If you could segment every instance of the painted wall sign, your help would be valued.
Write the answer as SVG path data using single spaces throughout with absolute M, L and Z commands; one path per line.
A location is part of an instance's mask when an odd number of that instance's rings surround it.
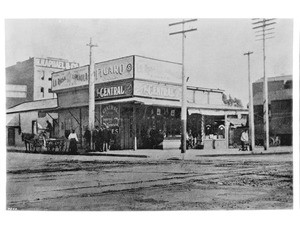
M 96 100 L 103 99 L 114 98 L 118 97 L 131 96 L 133 91 L 132 88 L 132 81 L 125 81 L 127 82 L 122 81 L 124 82 L 109 83 L 101 84 L 96 85 L 95 90 L 95 98 Z
M 119 127 L 119 123 L 120 115 L 119 107 L 116 105 L 108 104 L 110 105 L 104 105 L 102 108 L 102 123 L 109 127 L 110 128 L 114 128 Z
M 88 85 L 89 71 L 89 70 L 88 66 L 84 66 L 75 69 L 63 71 L 64 72 L 53 73 L 52 76 L 52 90 L 54 91 L 68 88 L 81 86 L 86 85 Z
M 171 85 L 167 84 L 163 84 L 151 82 L 141 81 L 136 80 L 135 82 L 134 89 L 134 95 L 137 96 L 143 96 L 157 98 L 169 99 L 180 100 L 181 93 L 181 89 L 180 86 Z
M 131 57 L 127 57 L 100 63 L 95 64 L 95 83 L 101 83 L 108 82 L 116 80 L 120 80 L 124 79 L 133 78 L 133 56 L 129 56 Z
M 139 79 L 149 80 L 163 82 L 161 81 L 179 84 L 181 84 L 182 80 L 182 65 L 180 64 L 152 59 L 136 56 L 135 59 L 135 77 Z
M 62 69 L 70 69 L 74 68 L 79 67 L 79 64 L 75 62 L 69 62 L 65 60 L 58 59 L 44 58 L 35 58 L 35 65 L 45 67 L 55 68 Z

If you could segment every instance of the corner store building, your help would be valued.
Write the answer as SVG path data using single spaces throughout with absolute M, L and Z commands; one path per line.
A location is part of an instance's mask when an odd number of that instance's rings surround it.
M 180 144 L 181 76 L 181 64 L 134 55 L 95 64 L 95 125 L 106 124 L 112 130 L 114 143 L 121 149 L 136 149 L 145 147 L 145 138 L 153 126 L 166 134 L 164 141 L 164 148 L 178 148 Z M 226 106 L 222 100 L 223 90 L 194 87 L 190 86 L 187 91 L 188 121 L 188 129 L 203 142 L 205 149 L 213 148 L 213 143 L 216 148 L 228 148 L 229 144 L 230 126 L 235 119 L 243 120 L 247 115 L 248 111 L 240 108 Z M 52 74 L 52 91 L 57 94 L 58 106 L 53 111 L 58 112 L 59 136 L 63 136 L 72 129 L 76 130 L 81 142 L 84 131 L 88 124 L 88 89 L 89 65 Z

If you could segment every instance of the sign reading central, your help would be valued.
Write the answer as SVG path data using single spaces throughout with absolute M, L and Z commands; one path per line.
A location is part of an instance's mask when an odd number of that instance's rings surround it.
M 132 81 L 123 82 L 119 82 L 119 81 L 115 83 L 110 83 L 98 85 L 96 85 L 95 90 L 95 98 L 96 100 L 112 98 L 128 96 L 131 96 L 132 94 Z

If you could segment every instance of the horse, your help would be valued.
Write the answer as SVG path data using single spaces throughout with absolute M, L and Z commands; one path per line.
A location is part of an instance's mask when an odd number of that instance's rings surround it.
M 21 137 L 23 142 L 24 141 L 26 152 L 31 151 L 31 149 L 30 145 L 33 144 L 33 145 L 37 143 L 40 138 L 43 138 L 44 144 L 45 147 L 45 136 L 44 132 L 42 132 L 38 135 L 31 133 L 25 133 L 21 132 Z M 35 150 L 36 152 L 36 146 L 34 146 Z

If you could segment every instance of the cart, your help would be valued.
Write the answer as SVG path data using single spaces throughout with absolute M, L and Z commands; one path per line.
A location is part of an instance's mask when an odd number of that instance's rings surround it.
M 42 151 L 43 141 L 42 139 L 34 138 L 32 139 L 24 139 L 26 149 L 26 153 L 27 151 L 31 152 L 30 151 L 36 152 L 40 152 Z M 28 146 L 28 151 L 27 149 Z
M 45 143 L 46 150 L 49 152 L 53 153 L 57 151 L 59 152 L 63 152 L 64 151 L 65 143 L 65 139 L 59 138 L 51 138 L 47 139 L 44 139 L 46 140 L 42 142 Z

